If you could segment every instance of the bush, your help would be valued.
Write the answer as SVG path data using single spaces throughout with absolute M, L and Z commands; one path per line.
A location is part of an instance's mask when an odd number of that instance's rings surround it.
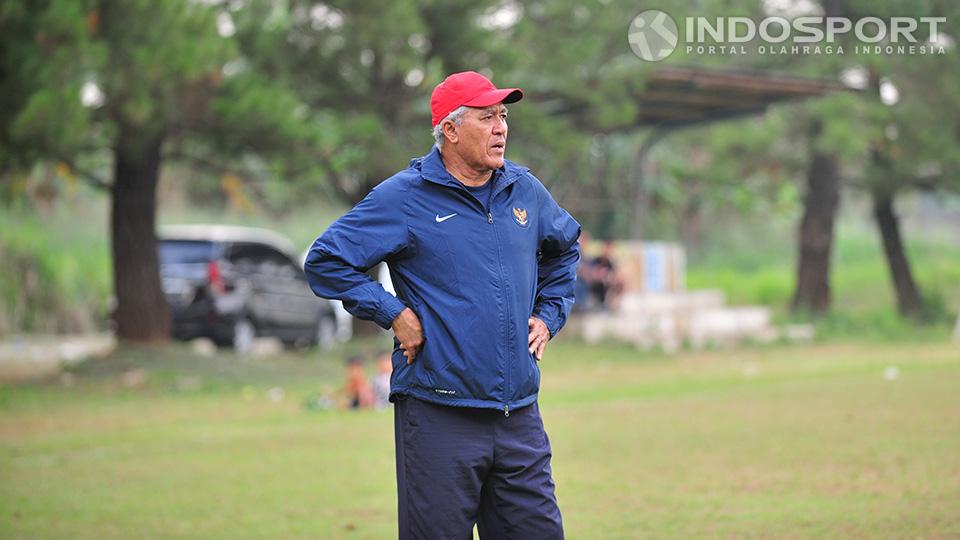
M 948 334 L 960 306 L 953 305 L 960 297 L 960 248 L 945 240 L 920 237 L 906 239 L 912 269 L 925 301 L 925 310 L 919 320 L 905 320 L 897 314 L 895 297 L 882 249 L 875 231 L 855 223 L 845 223 L 837 232 L 831 279 L 833 302 L 831 314 L 818 318 L 789 312 L 795 281 L 794 257 L 787 259 L 782 244 L 759 242 L 752 244 L 737 241 L 736 231 L 728 232 L 731 238 L 715 237 L 710 252 L 694 262 L 688 272 L 687 281 L 689 289 L 715 288 L 723 290 L 730 305 L 756 304 L 772 308 L 778 321 L 816 322 L 819 338 L 842 339 L 853 337 L 863 337 L 885 340 L 941 339 Z
M 53 214 L 44 219 L 35 213 L 15 209 L 0 216 L 0 259 L 5 270 L 0 274 L 0 335 L 24 332 L 42 333 L 89 332 L 104 326 L 110 289 L 109 255 L 103 233 L 95 231 L 91 222 L 76 217 Z

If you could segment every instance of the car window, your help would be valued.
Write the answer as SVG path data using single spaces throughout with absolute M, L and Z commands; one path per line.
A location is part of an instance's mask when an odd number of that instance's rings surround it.
M 266 253 L 262 245 L 238 243 L 229 247 L 228 259 L 232 262 L 237 263 L 254 261 L 258 262 L 265 258 Z
M 263 274 L 281 277 L 294 277 L 302 274 L 302 272 L 287 255 L 269 246 L 251 243 L 238 243 L 231 247 L 228 259 L 241 267 L 251 266 L 255 267 L 257 271 Z
M 167 240 L 162 240 L 158 242 L 158 256 L 161 264 L 192 264 L 209 262 L 213 258 L 214 250 L 213 242 L 199 241 Z

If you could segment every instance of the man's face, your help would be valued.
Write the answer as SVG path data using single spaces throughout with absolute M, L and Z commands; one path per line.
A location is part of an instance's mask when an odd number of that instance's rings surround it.
M 507 109 L 502 103 L 483 108 L 470 108 L 464 113 L 462 123 L 456 130 L 459 137 L 456 146 L 457 151 L 465 162 L 472 168 L 476 170 L 493 170 L 503 166 L 506 141 L 508 129 L 507 124 Z

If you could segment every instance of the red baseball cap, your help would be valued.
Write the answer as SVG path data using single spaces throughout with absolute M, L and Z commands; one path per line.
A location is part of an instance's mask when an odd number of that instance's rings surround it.
M 473 70 L 451 74 L 433 90 L 430 102 L 432 117 L 432 125 L 436 126 L 449 114 L 460 106 L 485 107 L 499 103 L 515 103 L 524 97 L 522 91 L 518 88 L 497 89 L 491 81 Z

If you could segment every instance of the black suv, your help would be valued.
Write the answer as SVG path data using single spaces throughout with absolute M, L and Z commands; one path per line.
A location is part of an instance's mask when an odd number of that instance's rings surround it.
M 180 225 L 161 227 L 158 236 L 158 251 L 162 285 L 172 312 L 174 339 L 208 337 L 220 346 L 229 346 L 242 353 L 249 352 L 256 336 L 275 336 L 289 346 L 315 344 L 325 348 L 331 346 L 343 332 L 338 330 L 337 303 L 316 297 L 309 288 L 302 269 L 290 255 L 293 246 L 285 238 L 269 230 L 219 225 Z

